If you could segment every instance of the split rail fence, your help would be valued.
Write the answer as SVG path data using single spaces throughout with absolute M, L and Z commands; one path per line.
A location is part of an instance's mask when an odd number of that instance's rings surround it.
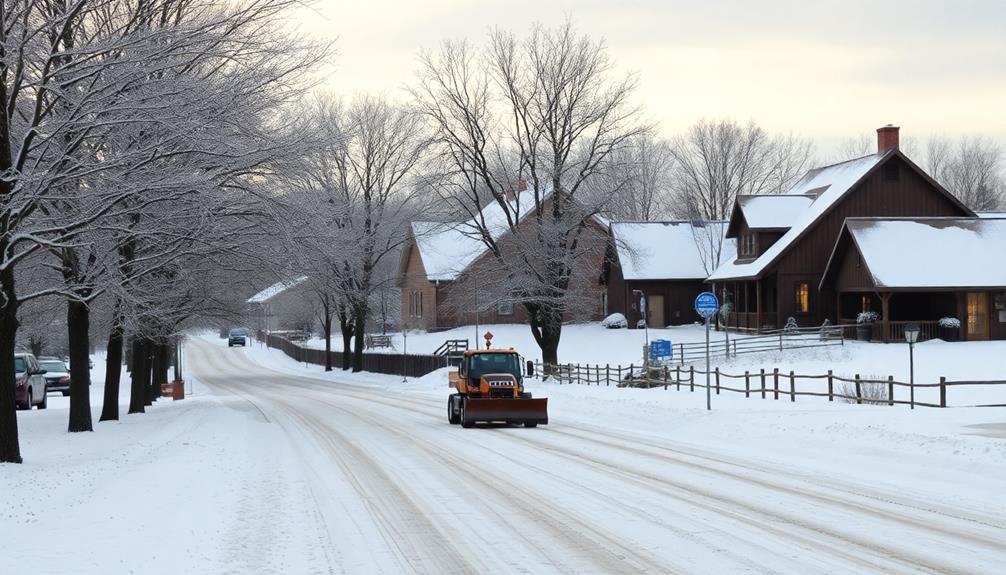
M 909 383 L 895 380 L 892 375 L 882 379 L 866 379 L 857 374 L 852 379 L 836 375 L 830 370 L 825 374 L 798 374 L 792 371 L 782 372 L 778 368 L 733 374 L 715 368 L 710 372 L 693 367 L 672 366 L 652 367 L 631 364 L 627 366 L 563 364 L 549 367 L 551 375 L 561 384 L 572 384 L 600 386 L 643 387 L 693 391 L 706 389 L 705 374 L 709 373 L 711 390 L 717 395 L 724 393 L 744 394 L 746 398 L 755 397 L 796 402 L 797 397 L 813 397 L 845 400 L 859 404 L 894 405 L 946 408 L 949 388 L 972 386 L 1006 386 L 1006 380 L 981 381 L 969 380 L 954 381 L 941 377 L 938 383 Z M 910 390 L 913 386 L 917 390 L 939 389 L 939 402 L 912 400 Z M 1006 407 L 1006 403 L 984 403 L 954 407 Z M 540 373 L 544 373 L 544 365 L 536 362 L 535 367 Z M 808 381 L 821 381 L 809 389 Z
M 751 336 L 711 332 L 709 352 L 711 357 L 733 357 L 744 354 L 797 349 L 804 349 L 845 345 L 845 331 L 850 326 L 824 325 L 819 327 L 782 329 Z M 705 361 L 706 345 L 704 341 L 672 344 L 672 363 L 683 365 L 693 362 Z

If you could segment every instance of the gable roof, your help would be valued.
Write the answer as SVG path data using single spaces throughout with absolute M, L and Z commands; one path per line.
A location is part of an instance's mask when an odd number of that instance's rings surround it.
M 742 280 L 758 278 L 784 253 L 818 221 L 845 198 L 849 192 L 887 160 L 896 156 L 952 202 L 967 216 L 974 216 L 973 212 L 947 191 L 895 147 L 883 153 L 873 154 L 829 166 L 809 170 L 786 194 L 816 196 L 807 209 L 798 215 L 787 232 L 775 243 L 755 260 L 741 263 L 734 261 L 724 263 L 707 280 L 716 281 L 729 279 Z
M 484 207 L 476 217 L 462 222 L 443 223 L 439 222 L 412 222 L 411 231 L 429 281 L 452 281 L 489 249 L 479 236 L 483 221 L 493 240 L 497 240 L 508 231 L 507 214 L 498 202 L 492 201 Z M 534 193 L 530 190 L 518 193 L 509 203 L 508 211 L 516 214 L 519 219 L 523 219 L 535 208 Z M 546 199 L 551 194 L 547 192 L 542 195 Z
M 825 278 L 836 271 L 838 245 L 850 240 L 861 255 L 869 275 L 877 288 L 903 289 L 922 288 L 938 289 L 961 288 L 1006 288 L 1006 218 L 848 218 L 824 274 Z
M 789 229 L 797 218 L 814 200 L 813 196 L 800 194 L 783 194 L 781 195 L 746 195 L 738 196 L 735 209 L 740 211 L 744 220 L 750 229 L 781 230 Z
M 627 280 L 668 280 L 703 279 L 707 277 L 711 268 L 709 253 L 720 244 L 720 261 L 732 259 L 736 256 L 735 242 L 724 238 L 726 222 L 702 222 L 698 225 L 688 221 L 670 221 L 666 222 L 612 222 L 610 229 L 623 277 Z
M 252 304 L 257 303 L 263 303 L 308 280 L 308 276 L 302 276 L 291 280 L 286 280 L 278 282 L 262 290 L 246 300 L 246 303 Z

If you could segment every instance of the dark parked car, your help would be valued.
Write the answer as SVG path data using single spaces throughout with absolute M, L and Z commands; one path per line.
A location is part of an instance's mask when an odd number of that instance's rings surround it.
M 246 346 L 247 344 L 248 331 L 245 329 L 231 329 L 229 333 L 228 346 L 232 347 L 236 345 Z
M 46 371 L 45 376 L 47 393 L 56 392 L 61 392 L 64 397 L 70 395 L 70 376 L 68 367 L 64 361 L 55 357 L 40 357 L 38 360 L 40 367 Z
M 47 409 L 45 370 L 41 367 L 33 354 L 27 353 L 16 353 L 14 357 L 15 361 L 15 403 L 18 409 L 30 410 L 33 405 L 37 405 L 39 409 Z

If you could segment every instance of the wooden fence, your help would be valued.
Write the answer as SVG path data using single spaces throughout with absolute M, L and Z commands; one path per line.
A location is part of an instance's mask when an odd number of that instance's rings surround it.
M 776 330 L 753 336 L 732 334 L 728 335 L 723 332 L 712 332 L 710 341 L 709 352 L 711 357 L 735 357 L 743 354 L 844 345 L 847 326 L 824 325 L 819 327 Z M 672 344 L 672 363 L 683 365 L 693 362 L 705 361 L 706 345 L 704 341 Z
M 798 396 L 845 400 L 859 404 L 900 405 L 943 408 L 947 407 L 947 395 L 950 388 L 968 386 L 1006 386 L 1006 381 L 951 381 L 941 376 L 939 383 L 909 383 L 897 381 L 891 375 L 884 379 L 865 379 L 856 374 L 854 378 L 840 377 L 830 370 L 825 374 L 797 374 L 792 371 L 782 372 L 777 368 L 770 371 L 761 368 L 758 372 L 746 371 L 742 374 L 731 374 L 716 368 L 709 372 L 693 367 L 672 366 L 650 367 L 631 365 L 627 366 L 563 364 L 551 367 L 551 375 L 561 384 L 648 387 L 692 391 L 705 389 L 705 375 L 709 373 L 710 387 L 718 396 L 723 392 L 742 394 L 747 398 L 754 396 L 766 399 L 796 401 Z M 917 390 L 939 388 L 939 403 L 914 400 L 910 391 L 913 386 Z M 1005 407 L 1005 404 L 977 404 L 958 407 Z M 903 390 L 901 395 L 908 395 L 908 399 L 895 399 L 895 389 Z M 807 381 L 822 381 L 811 389 L 807 389 Z M 536 370 L 542 371 L 544 366 L 536 362 Z M 802 380 L 804 384 L 800 390 L 797 382 Z
M 363 353 L 363 370 L 368 372 L 415 377 L 420 377 L 436 370 L 447 366 L 447 358 L 443 356 L 431 355 L 413 355 L 370 353 Z M 275 335 L 268 335 L 260 333 L 258 339 L 266 343 L 268 347 L 278 349 L 297 361 L 305 363 L 325 366 L 325 350 L 302 347 L 282 337 Z M 340 350 L 330 352 L 332 366 L 339 369 L 343 368 L 343 354 Z

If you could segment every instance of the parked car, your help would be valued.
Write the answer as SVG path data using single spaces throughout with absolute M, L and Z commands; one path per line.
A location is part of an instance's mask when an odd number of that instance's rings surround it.
M 64 397 L 70 395 L 70 378 L 69 369 L 64 361 L 55 357 L 43 357 L 37 358 L 41 368 L 45 370 L 46 389 L 47 393 L 57 392 L 61 392 Z
M 15 403 L 18 409 L 30 410 L 33 405 L 37 405 L 39 409 L 47 409 L 45 370 L 39 364 L 34 355 L 30 353 L 16 353 L 14 357 L 15 361 Z
M 232 347 L 236 345 L 246 346 L 247 344 L 248 330 L 241 328 L 230 329 L 228 341 L 228 346 Z

